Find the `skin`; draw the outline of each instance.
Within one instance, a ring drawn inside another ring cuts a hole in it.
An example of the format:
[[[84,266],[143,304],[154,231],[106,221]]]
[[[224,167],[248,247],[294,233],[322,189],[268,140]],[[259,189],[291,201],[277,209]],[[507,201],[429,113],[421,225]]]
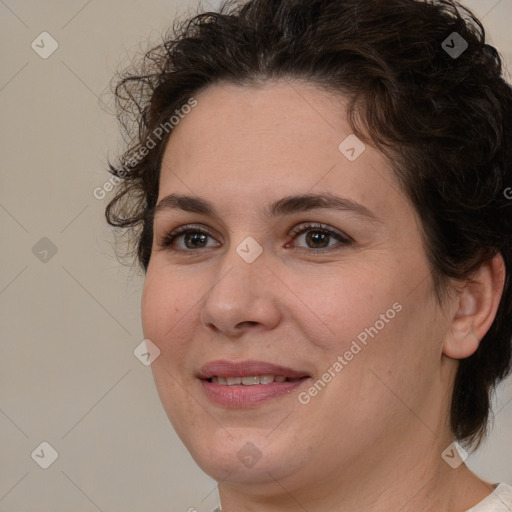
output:
[[[420,236],[418,216],[396,181],[389,162],[371,145],[352,163],[337,148],[352,131],[344,115],[345,100],[304,82],[278,81],[256,87],[216,84],[195,95],[198,105],[175,128],[165,150],[161,172],[159,200],[172,193],[200,196],[214,203],[218,217],[164,208],[155,215],[153,251],[145,279],[142,301],[143,332],[162,352],[151,366],[158,392],[171,423],[199,466],[218,482],[223,511],[410,511],[463,512],[491,493],[492,486],[474,476],[464,464],[453,470],[440,456],[452,441],[448,421],[451,388],[459,358],[471,356],[494,319],[503,286],[504,266],[500,255],[482,266],[473,283],[448,296],[442,307],[436,301],[431,274]],[[306,406],[298,401],[296,391],[251,408],[229,409],[209,402],[196,375],[203,364],[218,359],[267,361],[306,371],[315,382],[346,352],[357,335],[374,324],[396,302],[403,308]],[[373,221],[352,211],[320,209],[267,219],[262,210],[269,203],[292,194],[332,192],[365,206],[377,218]],[[175,251],[160,244],[173,229],[193,223],[212,232],[194,256],[183,235],[174,240]],[[321,223],[354,239],[348,246],[331,237],[320,244],[305,233],[294,237],[291,230],[308,222]],[[248,264],[235,250],[250,235],[264,250],[254,262]],[[250,441],[262,456],[254,466],[246,467],[236,455]]]

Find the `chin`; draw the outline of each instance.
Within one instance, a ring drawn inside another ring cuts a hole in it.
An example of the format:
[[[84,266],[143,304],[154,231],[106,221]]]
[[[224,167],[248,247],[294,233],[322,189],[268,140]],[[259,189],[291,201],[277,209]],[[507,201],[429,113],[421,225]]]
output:
[[[197,433],[195,443],[189,435],[183,441],[193,459],[202,470],[212,478],[219,482],[224,481],[252,484],[258,483],[265,484],[270,482],[275,485],[275,479],[282,479],[300,470],[305,464],[304,460],[300,460],[300,453],[294,452],[295,448],[276,436],[273,443],[268,439],[268,432],[262,433],[257,431],[251,432],[246,429],[242,432],[234,433],[232,437],[220,426],[220,430],[211,435]]]

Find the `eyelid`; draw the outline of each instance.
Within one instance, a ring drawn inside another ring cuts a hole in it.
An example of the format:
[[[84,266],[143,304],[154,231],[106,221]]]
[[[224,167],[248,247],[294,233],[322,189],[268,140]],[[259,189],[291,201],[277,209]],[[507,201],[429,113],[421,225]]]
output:
[[[295,238],[299,235],[310,230],[312,231],[315,230],[326,232],[331,235],[338,237],[346,243],[353,243],[354,241],[350,236],[343,232],[335,229],[326,224],[311,222],[307,222],[301,224],[293,229],[291,233]]]
[[[172,241],[180,235],[189,232],[197,232],[206,234],[214,239],[216,235],[207,227],[200,224],[185,224],[187,225],[180,226],[173,230],[169,232],[164,234],[159,245],[164,248],[168,248],[171,244]],[[186,250],[186,252],[193,252],[193,250],[191,249]],[[179,251],[182,249],[177,249],[175,250]],[[203,249],[197,249],[200,250],[205,250]]]
[[[327,225],[315,222],[302,222],[291,231],[289,236],[293,236],[292,241],[305,232],[316,230],[320,232],[325,232],[332,237],[337,238],[340,244],[345,245],[349,245],[355,242],[353,238],[341,231],[335,229]],[[209,228],[200,224],[188,224],[179,227],[164,235],[159,243],[160,247],[165,249],[169,249],[176,238],[181,235],[190,232],[201,233],[205,234],[214,239],[216,236]],[[319,253],[336,250],[337,246],[317,249],[300,247],[296,249],[312,253]],[[177,252],[196,253],[209,248],[187,249],[183,249],[171,248]],[[289,246],[288,242],[285,247]]]

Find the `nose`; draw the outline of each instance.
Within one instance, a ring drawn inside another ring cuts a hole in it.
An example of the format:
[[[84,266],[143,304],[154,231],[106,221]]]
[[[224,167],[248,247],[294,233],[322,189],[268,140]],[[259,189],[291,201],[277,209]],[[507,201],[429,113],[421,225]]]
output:
[[[200,320],[206,328],[230,338],[238,338],[249,329],[273,329],[279,323],[281,316],[278,305],[279,301],[277,296],[279,289],[275,284],[275,277],[267,264],[271,264],[264,251],[252,262],[247,261],[232,248],[217,266],[211,265],[211,286],[201,307]]]

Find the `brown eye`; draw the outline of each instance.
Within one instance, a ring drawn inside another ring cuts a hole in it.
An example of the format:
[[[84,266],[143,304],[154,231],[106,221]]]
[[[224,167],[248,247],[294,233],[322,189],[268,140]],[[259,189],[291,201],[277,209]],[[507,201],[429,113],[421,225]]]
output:
[[[192,226],[189,225],[178,228],[165,236],[160,245],[165,248],[169,248],[178,251],[189,251],[187,252],[213,247],[205,245],[208,243],[208,238],[212,238],[212,236],[207,230]],[[181,247],[175,247],[176,240],[181,240],[183,241]]]
[[[321,224],[309,224],[300,226],[291,233],[294,237],[294,241],[303,236],[307,247],[299,247],[299,249],[308,249],[313,252],[319,252],[334,249],[352,244],[353,240],[349,237],[341,232],[335,231]],[[187,252],[192,252],[219,246],[219,244],[208,245],[208,239],[214,236],[204,228],[187,225],[176,229],[164,237],[160,244],[161,247],[176,251]],[[181,240],[181,246],[176,244]],[[335,243],[330,243],[334,239]]]
[[[304,239],[307,245],[306,249],[328,250],[332,247],[338,245],[349,245],[353,242],[351,238],[344,234],[333,230],[321,224],[306,224],[308,225],[303,225],[298,228],[292,233],[294,236],[294,240],[296,240],[305,234]],[[331,244],[329,247],[329,241],[333,238],[337,240],[339,244]]]

